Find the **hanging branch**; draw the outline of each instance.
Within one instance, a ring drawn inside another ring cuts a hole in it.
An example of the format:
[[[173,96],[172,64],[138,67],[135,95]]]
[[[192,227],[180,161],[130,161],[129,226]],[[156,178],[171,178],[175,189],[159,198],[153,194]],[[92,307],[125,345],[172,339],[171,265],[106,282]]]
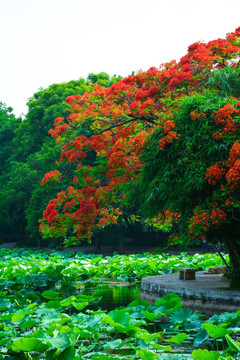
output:
[[[229,271],[230,269],[230,267],[227,263],[225,259],[222,254],[218,248],[218,247],[213,244],[212,244],[215,249],[218,253],[221,258]]]

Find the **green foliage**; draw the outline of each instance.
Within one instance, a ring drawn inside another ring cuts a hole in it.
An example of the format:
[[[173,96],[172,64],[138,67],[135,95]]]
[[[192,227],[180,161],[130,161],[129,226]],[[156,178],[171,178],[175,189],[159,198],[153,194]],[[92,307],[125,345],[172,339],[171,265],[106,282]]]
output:
[[[174,141],[166,150],[162,150],[158,145],[163,133],[163,128],[157,129],[150,137],[146,147],[143,152],[142,159],[146,164],[143,169],[143,175],[138,188],[141,189],[137,198],[140,203],[144,203],[143,208],[151,215],[156,215],[160,209],[167,209],[180,212],[186,218],[192,215],[193,208],[203,203],[210,196],[212,188],[205,180],[206,169],[216,161],[216,157],[220,161],[227,157],[231,144],[229,141],[216,142],[212,137],[215,127],[214,120],[210,117],[211,113],[224,105],[230,101],[217,96],[213,91],[204,95],[196,95],[182,100],[180,104],[181,106],[175,115],[175,120],[177,124],[176,130],[180,135],[181,141]],[[204,112],[207,118],[201,118],[201,121],[193,121],[189,115],[194,110],[200,113]]]
[[[91,73],[88,74],[87,81],[88,81],[93,84],[98,84],[104,87],[108,87],[112,85],[114,83],[118,81],[123,78],[121,76],[117,76],[115,75],[112,77],[110,77],[107,73],[103,72],[97,74]]]
[[[221,93],[225,96],[229,96],[231,95],[235,97],[240,97],[240,67],[224,67],[223,69],[219,69],[212,72],[210,78],[209,76],[208,82],[209,86],[221,91]]]
[[[6,207],[6,203],[1,200],[5,200],[4,191],[6,187],[6,183],[8,180],[8,175],[10,171],[11,166],[10,161],[11,155],[12,157],[15,150],[13,142],[14,136],[14,131],[18,128],[21,123],[21,119],[17,119],[12,113],[12,109],[4,104],[0,102],[0,145],[1,143],[0,152],[0,198],[1,202],[0,215],[0,241],[4,238],[4,234],[8,231],[11,220],[10,216],[7,214],[8,210]],[[11,216],[16,216],[12,212],[11,203],[9,209]]]
[[[194,360],[218,360],[220,356],[219,352],[215,351],[209,351],[205,349],[206,350],[202,350],[201,349],[197,350],[194,350],[192,354]]]
[[[42,343],[39,339],[35,338],[24,338],[23,336],[23,338],[13,341],[12,348],[12,350],[17,351],[15,352],[19,351],[30,352],[36,350],[34,351],[39,351],[39,348]]]
[[[15,238],[17,240],[25,240],[27,229],[26,213],[30,217],[28,230],[36,239],[39,237],[38,230],[38,220],[41,216],[43,211],[53,192],[48,190],[44,192],[40,190],[40,182],[47,168],[51,169],[55,164],[55,158],[60,155],[60,148],[54,147],[54,140],[49,137],[48,132],[55,118],[61,114],[69,114],[65,100],[66,97],[74,92],[84,91],[87,86],[83,79],[63,84],[53,84],[47,89],[41,90],[32,97],[28,103],[29,110],[27,116],[22,122],[18,121],[18,126],[14,126],[13,122],[11,129],[13,137],[9,138],[5,134],[8,145],[13,147],[14,151],[8,151],[8,169],[4,172],[0,178],[0,182],[4,182],[0,196],[1,205],[0,228],[3,236],[7,239]],[[42,195],[38,197],[38,202],[36,205],[36,197],[34,190]]]
[[[4,104],[0,102],[0,145],[1,143],[0,152],[0,175],[1,177],[7,173],[9,168],[9,158],[13,155],[15,148],[13,144],[14,135],[14,131],[18,128],[21,123],[21,119],[19,118],[17,119],[12,112],[12,108],[8,107]],[[1,180],[4,181],[4,178]]]
[[[202,325],[202,329],[203,327],[211,337],[215,339],[221,338],[228,334],[232,333],[232,331],[227,329],[224,327],[220,327],[210,323],[206,323]]]
[[[140,359],[145,360],[151,360],[158,359],[157,353],[156,355],[154,352],[147,349],[141,349],[137,351],[137,357],[138,355]]]
[[[169,342],[178,344],[179,345],[188,338],[188,335],[185,333],[177,333],[179,334],[175,335],[169,339]]]
[[[226,340],[231,351],[235,352],[236,353],[240,353],[240,346],[239,342],[235,341],[227,334],[228,335],[225,335]]]
[[[56,166],[55,161],[60,158],[61,150],[61,145],[55,146],[55,140],[51,138],[48,132],[53,125],[55,118],[62,116],[66,117],[70,114],[69,107],[65,102],[66,96],[81,94],[84,92],[90,92],[93,88],[92,84],[107,81],[104,86],[108,86],[113,82],[117,81],[120,77],[111,77],[105,73],[96,74],[96,81],[87,80],[81,79],[60,84],[52,84],[48,88],[39,90],[28,101],[28,112],[25,119],[16,119],[11,112],[11,108],[7,108],[4,104],[0,104],[0,139],[1,143],[0,158],[0,182],[1,186],[0,199],[2,205],[0,215],[0,234],[3,238],[8,239],[22,240],[26,243],[30,243],[35,246],[40,241],[39,226],[39,221],[46,206],[55,193],[59,191],[72,185],[73,171],[69,165],[62,163],[59,168],[63,175],[63,183],[61,187],[56,183],[54,187],[42,188],[40,183],[46,171],[54,170]],[[60,246],[63,239],[59,239],[58,244]],[[84,125],[82,130],[84,134]]]
[[[179,267],[187,263],[199,267],[211,260],[216,262],[217,257],[210,259],[209,255],[198,255],[187,258],[185,254],[169,257],[166,265],[163,255],[140,254],[136,255],[107,257],[60,252],[48,253],[21,249],[9,250],[1,249],[0,256],[0,357],[4,359],[19,358],[46,360],[55,359],[61,360],[94,359],[163,359],[168,360],[197,359],[232,359],[231,354],[239,354],[239,344],[228,335],[218,333],[217,340],[215,334],[207,334],[205,328],[214,328],[225,329],[226,321],[231,331],[238,332],[240,324],[240,312],[215,315],[205,321],[207,317],[194,313],[188,309],[180,309],[183,304],[178,295],[170,293],[164,296],[153,305],[141,299],[137,299],[124,307],[117,308],[109,312],[101,309],[103,292],[100,283],[107,280],[111,282],[111,288],[121,272],[129,278],[134,270],[137,279],[150,274],[148,263],[159,261],[159,267],[172,267],[174,263]],[[75,286],[76,279],[84,279],[85,274],[90,275],[82,284],[81,290]],[[162,321],[161,317],[169,315],[169,322]],[[222,352],[218,348],[220,339],[224,348]],[[190,356],[193,346],[198,348]],[[56,292],[56,284],[60,286]]]
[[[68,105],[65,102],[66,97],[73,94],[80,94],[91,89],[83,78],[79,80],[60,84],[52,84],[47,89],[43,89],[34,94],[29,100],[27,104],[28,106],[28,112],[25,119],[17,129],[16,128],[15,135],[14,144],[16,148],[13,158],[18,161],[25,162],[29,155],[41,150],[43,144],[48,136],[48,132],[56,118],[60,116],[68,116],[70,113]]]

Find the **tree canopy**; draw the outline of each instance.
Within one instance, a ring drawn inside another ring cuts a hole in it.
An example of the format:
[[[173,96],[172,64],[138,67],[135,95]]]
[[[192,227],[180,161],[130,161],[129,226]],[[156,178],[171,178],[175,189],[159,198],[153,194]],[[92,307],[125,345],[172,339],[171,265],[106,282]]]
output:
[[[118,81],[107,89],[96,83],[92,92],[67,97],[66,102],[71,106],[71,113],[66,119],[62,116],[56,119],[50,133],[63,149],[59,161],[75,164],[75,173],[72,186],[60,192],[49,203],[44,212],[40,228],[45,236],[69,236],[66,245],[78,242],[85,238],[90,239],[94,230],[116,222],[121,214],[124,206],[138,204],[142,216],[149,217],[159,225],[168,219],[177,224],[177,229],[191,238],[200,237],[204,234],[225,226],[233,219],[232,211],[238,207],[239,170],[238,166],[239,128],[239,62],[240,28],[222,38],[207,43],[199,42],[189,45],[187,54],[181,58],[179,62],[174,61],[164,64],[158,69],[154,68],[127,77]],[[62,175],[58,168],[45,175],[42,184],[61,181]],[[90,159],[95,153],[94,164]],[[90,135],[86,135],[86,127],[89,131]],[[175,235],[174,242],[179,238]]]

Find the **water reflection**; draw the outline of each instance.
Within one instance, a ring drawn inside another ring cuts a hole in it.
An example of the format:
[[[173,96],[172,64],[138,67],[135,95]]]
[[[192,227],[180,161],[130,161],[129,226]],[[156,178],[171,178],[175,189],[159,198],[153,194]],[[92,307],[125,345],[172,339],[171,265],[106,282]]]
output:
[[[100,309],[110,311],[118,307],[123,306],[127,306],[131,302],[139,298],[140,288],[141,282],[136,282],[132,284],[126,283],[110,282],[106,282],[99,285],[94,288],[95,289],[85,287],[85,289],[80,292],[83,294],[88,295],[92,295],[97,298],[97,301],[89,304],[88,308],[95,310]]]

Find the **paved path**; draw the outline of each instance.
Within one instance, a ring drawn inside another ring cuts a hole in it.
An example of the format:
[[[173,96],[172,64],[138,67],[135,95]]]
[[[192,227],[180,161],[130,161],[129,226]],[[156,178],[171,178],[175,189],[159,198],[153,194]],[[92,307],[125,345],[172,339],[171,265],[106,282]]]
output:
[[[179,280],[179,274],[177,273],[166,275],[153,276],[144,278],[149,281],[160,286],[162,285],[175,288],[202,289],[214,289],[225,288],[229,286],[229,282],[223,278],[223,274],[212,274],[205,271],[197,271],[196,274],[196,280]]]

